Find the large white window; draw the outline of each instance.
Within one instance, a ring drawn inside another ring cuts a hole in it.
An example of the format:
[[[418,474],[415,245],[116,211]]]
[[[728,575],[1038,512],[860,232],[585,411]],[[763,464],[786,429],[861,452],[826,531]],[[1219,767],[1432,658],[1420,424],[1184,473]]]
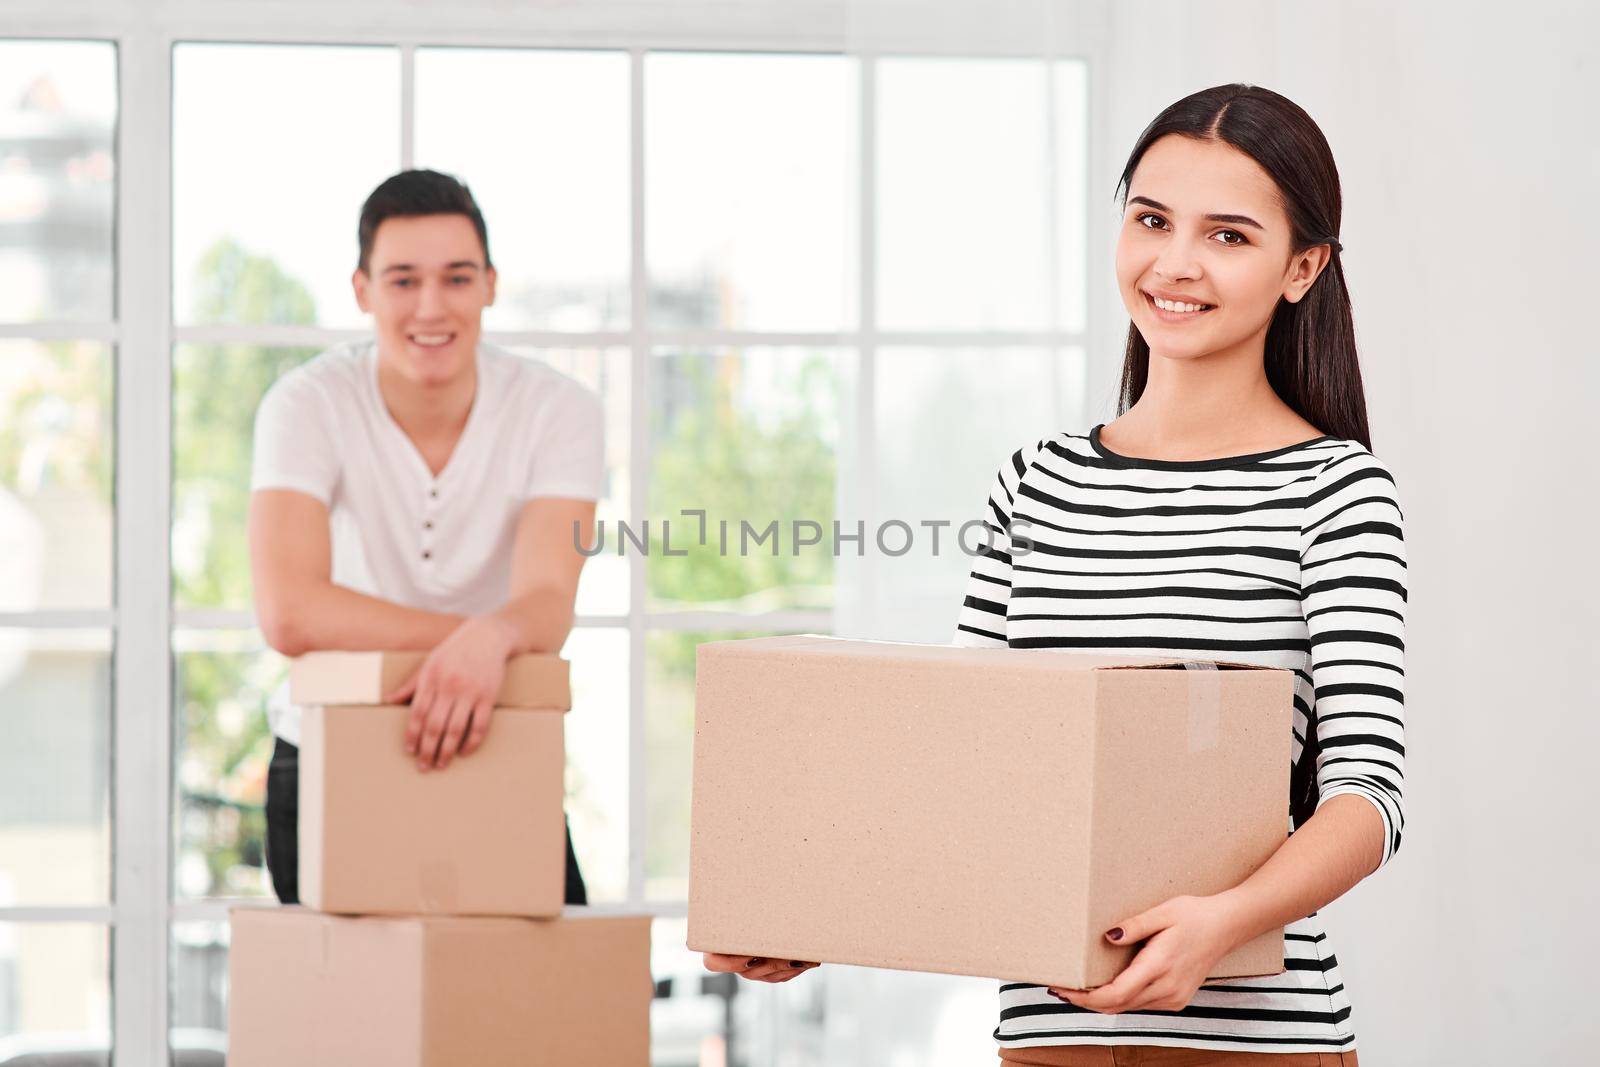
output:
[[[480,199],[501,284],[486,338],[579,378],[605,399],[607,551],[587,564],[571,641],[575,704],[569,723],[568,809],[595,906],[656,912],[656,1064],[886,1063],[897,1049],[923,1063],[988,1049],[992,984],[831,968],[781,988],[715,981],[684,948],[694,644],[718,637],[813,631],[948,641],[969,560],[946,541],[887,557],[872,542],[876,525],[974,518],[997,465],[1012,449],[1081,418],[1088,342],[1088,62],[1081,57],[888,55],[726,47],[723,42],[520,47],[334,34],[316,43],[255,43],[178,27],[110,42],[0,40],[0,716],[0,1065],[30,1049],[116,1047],[118,1064],[154,1063],[180,1047],[190,1063],[219,1062],[226,1040],[227,907],[271,898],[263,864],[265,770],[271,744],[262,704],[285,670],[253,625],[244,532],[253,409],[281,373],[365,327],[350,292],[358,208],[374,184],[404,166],[427,166],[461,176]],[[660,522],[691,532],[684,510],[786,530],[779,555],[689,544],[687,556],[662,556]],[[790,551],[788,523],[865,524],[866,549]],[[652,552],[617,552],[617,523],[649,519]],[[860,1033],[898,1018],[910,1044],[890,1047]]]

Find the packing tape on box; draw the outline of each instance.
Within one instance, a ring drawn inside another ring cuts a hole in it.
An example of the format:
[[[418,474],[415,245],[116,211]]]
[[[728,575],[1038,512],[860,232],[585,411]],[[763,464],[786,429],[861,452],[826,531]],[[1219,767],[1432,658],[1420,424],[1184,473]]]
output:
[[[1221,682],[1222,672],[1211,662],[1184,661],[1188,683],[1188,752],[1193,753],[1214,748],[1218,745],[1220,730]]]

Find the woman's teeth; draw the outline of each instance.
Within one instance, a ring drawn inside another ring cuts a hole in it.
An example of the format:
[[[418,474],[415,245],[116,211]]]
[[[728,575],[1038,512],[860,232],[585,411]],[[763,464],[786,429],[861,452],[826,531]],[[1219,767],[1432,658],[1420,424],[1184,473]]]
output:
[[[1170,312],[1189,313],[1210,309],[1213,305],[1195,304],[1165,300],[1152,296],[1150,298],[1157,307]]]
[[[450,333],[440,335],[412,335],[412,342],[425,347],[438,347],[448,343],[454,338]]]

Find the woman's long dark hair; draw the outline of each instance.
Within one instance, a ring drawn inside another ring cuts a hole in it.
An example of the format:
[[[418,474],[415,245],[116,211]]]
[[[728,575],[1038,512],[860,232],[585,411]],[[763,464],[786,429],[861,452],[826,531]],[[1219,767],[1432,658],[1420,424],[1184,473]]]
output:
[[[1181,99],[1161,112],[1140,135],[1121,175],[1116,193],[1124,210],[1132,175],[1149,146],[1169,134],[1225,143],[1254,159],[1278,185],[1291,228],[1291,252],[1295,255],[1319,243],[1331,244],[1331,259],[1298,303],[1279,299],[1265,338],[1264,363],[1269,383],[1283,401],[1326,435],[1358,441],[1370,451],[1368,424],[1354,333],[1351,303],[1342,270],[1338,237],[1342,212],[1340,183],[1330,148],[1318,126],[1304,110],[1284,96],[1259,86],[1237,83],[1212,87]],[[1122,374],[1118,413],[1125,412],[1140,398],[1148,379],[1150,348],[1136,326],[1130,323]]]

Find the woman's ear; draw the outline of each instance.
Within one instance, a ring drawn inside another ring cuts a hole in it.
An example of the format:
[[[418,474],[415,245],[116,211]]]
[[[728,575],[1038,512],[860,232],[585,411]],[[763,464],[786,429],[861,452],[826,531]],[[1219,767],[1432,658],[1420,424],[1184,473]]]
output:
[[[1331,258],[1331,245],[1319,244],[1307,249],[1295,257],[1293,269],[1284,290],[1284,298],[1291,303],[1298,303],[1316,280]]]

